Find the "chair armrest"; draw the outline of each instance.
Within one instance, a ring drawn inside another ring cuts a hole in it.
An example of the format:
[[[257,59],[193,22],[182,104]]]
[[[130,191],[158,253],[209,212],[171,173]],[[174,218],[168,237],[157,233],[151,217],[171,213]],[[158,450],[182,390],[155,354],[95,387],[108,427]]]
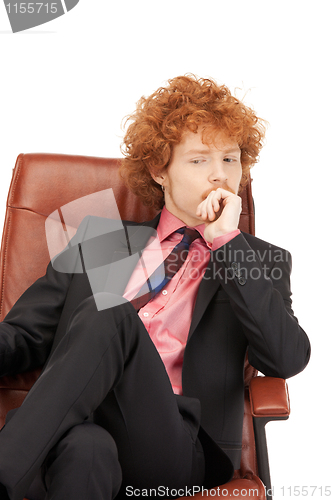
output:
[[[287,384],[284,379],[271,377],[263,377],[261,376],[252,378],[249,388],[250,403],[252,416],[255,417],[274,417],[283,419],[288,418],[290,411],[290,404]]]
[[[289,396],[286,382],[283,378],[265,377],[260,376],[252,379],[249,386],[250,405],[252,414],[257,457],[258,473],[259,477],[266,487],[266,496],[267,500],[272,500],[272,493],[269,464],[267,446],[265,427],[266,423],[273,420],[285,420],[289,418],[290,410]]]

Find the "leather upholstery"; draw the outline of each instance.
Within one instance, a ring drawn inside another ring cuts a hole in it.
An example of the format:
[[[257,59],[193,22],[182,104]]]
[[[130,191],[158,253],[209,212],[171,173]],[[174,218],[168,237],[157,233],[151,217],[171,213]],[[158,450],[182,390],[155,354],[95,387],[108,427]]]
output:
[[[288,390],[286,381],[284,379],[268,377],[255,377],[250,382],[250,396],[251,414],[255,417],[278,417],[289,416],[290,412],[290,406]]]
[[[199,499],[214,498],[224,498],[235,499],[239,498],[247,500],[253,499],[258,500],[264,500],[266,499],[264,486],[260,480],[256,475],[250,478],[236,479],[235,478],[228,482],[228,483],[216,488],[212,489],[210,495],[207,494],[207,490],[200,492],[191,497],[185,497],[188,498]]]
[[[140,201],[126,189],[117,173],[119,159],[112,159],[52,154],[20,154],[17,160],[8,196],[0,260],[0,281],[1,285],[0,304],[0,320],[4,317],[18,298],[36,279],[44,274],[49,258],[45,235],[45,220],[52,212],[74,200],[95,192],[112,187],[114,192],[121,218],[139,222],[150,219],[156,215],[156,211],[142,206]],[[257,475],[252,414],[270,414],[269,404],[277,412],[286,410],[286,401],[282,398],[281,407],[269,398],[269,390],[266,385],[261,391],[253,379],[257,372],[246,362],[245,373],[245,383],[246,387],[243,438],[243,450],[240,470],[236,471],[234,480],[226,486],[231,492],[232,487],[242,489],[256,488],[260,492],[257,497],[252,494],[251,498],[265,499],[264,487]],[[4,424],[5,415],[8,410],[20,406],[27,391],[39,375],[39,369],[34,372],[0,379],[0,427]],[[240,229],[254,235],[254,215],[250,184],[242,193],[243,209],[241,216]],[[253,393],[250,406],[248,388],[250,382]],[[278,381],[279,388],[286,389]],[[263,403],[260,397],[261,392],[264,396]],[[102,207],[99,215],[104,216]]]

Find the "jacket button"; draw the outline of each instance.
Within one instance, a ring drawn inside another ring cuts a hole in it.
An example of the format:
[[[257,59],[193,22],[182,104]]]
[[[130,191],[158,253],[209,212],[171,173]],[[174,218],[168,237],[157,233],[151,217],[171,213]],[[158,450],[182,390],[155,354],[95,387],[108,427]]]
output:
[[[238,279],[238,283],[243,286],[244,284],[245,286],[246,281],[247,281],[245,277],[244,276],[240,276]]]
[[[238,265],[237,262],[233,262],[231,265],[231,269],[235,270],[234,271],[238,269]]]

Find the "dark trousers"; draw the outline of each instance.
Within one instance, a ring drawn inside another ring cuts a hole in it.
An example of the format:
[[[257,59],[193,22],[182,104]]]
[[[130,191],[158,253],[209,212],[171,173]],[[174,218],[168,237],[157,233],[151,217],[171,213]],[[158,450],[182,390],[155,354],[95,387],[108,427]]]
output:
[[[25,495],[32,500],[106,500],[114,498],[129,498],[143,490],[157,490],[159,495],[150,492],[150,497],[175,497],[175,491],[194,486],[214,486],[229,480],[233,471],[230,461],[200,426],[200,404],[197,399],[174,395],[169,379],[161,359],[144,326],[132,305],[128,302],[117,304],[118,297],[105,294],[105,300],[115,306],[98,311],[93,297],[83,300],[70,319],[67,331],[51,355],[41,375],[18,410],[14,410],[0,434],[0,483],[4,484],[11,500],[21,500]],[[213,475],[206,482],[207,464]]]
[[[61,500],[103,500],[115,498],[120,488],[119,498],[126,498],[126,494],[134,490],[166,488],[170,490],[202,485],[204,480],[205,462],[202,447],[197,437],[199,429],[200,405],[199,400],[174,395],[169,379],[159,355],[138,315],[130,303],[124,303],[98,312],[94,300],[92,296],[82,302],[72,315],[67,332],[52,354],[43,372],[29,393],[21,407],[11,417],[0,434],[0,482],[6,486],[10,500],[21,500],[27,493],[32,500],[48,499]],[[38,481],[42,487],[38,494]]]

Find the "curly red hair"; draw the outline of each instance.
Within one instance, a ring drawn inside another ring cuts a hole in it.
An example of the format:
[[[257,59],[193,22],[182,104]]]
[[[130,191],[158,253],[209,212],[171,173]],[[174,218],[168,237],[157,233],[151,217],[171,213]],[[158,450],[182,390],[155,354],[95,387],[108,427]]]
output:
[[[241,160],[243,173],[241,183],[241,188],[248,183],[250,169],[258,160],[258,156],[263,144],[263,140],[265,132],[264,121],[257,117],[253,110],[246,106],[239,100],[231,95],[230,89],[223,85],[219,86],[216,82],[210,79],[197,78],[193,75],[185,75],[168,80],[168,86],[160,88],[149,97],[143,97],[138,101],[136,111],[127,117],[126,123],[131,120],[123,140],[122,149],[124,155],[119,172],[121,176],[131,191],[138,195],[146,206],[162,209],[164,202],[164,197],[160,185],[153,180],[151,173],[157,174],[167,168],[170,162],[173,146],[180,142],[184,133],[188,130],[197,133],[199,126],[203,126],[203,142],[207,144],[214,141],[222,133],[236,141],[241,149]]]

